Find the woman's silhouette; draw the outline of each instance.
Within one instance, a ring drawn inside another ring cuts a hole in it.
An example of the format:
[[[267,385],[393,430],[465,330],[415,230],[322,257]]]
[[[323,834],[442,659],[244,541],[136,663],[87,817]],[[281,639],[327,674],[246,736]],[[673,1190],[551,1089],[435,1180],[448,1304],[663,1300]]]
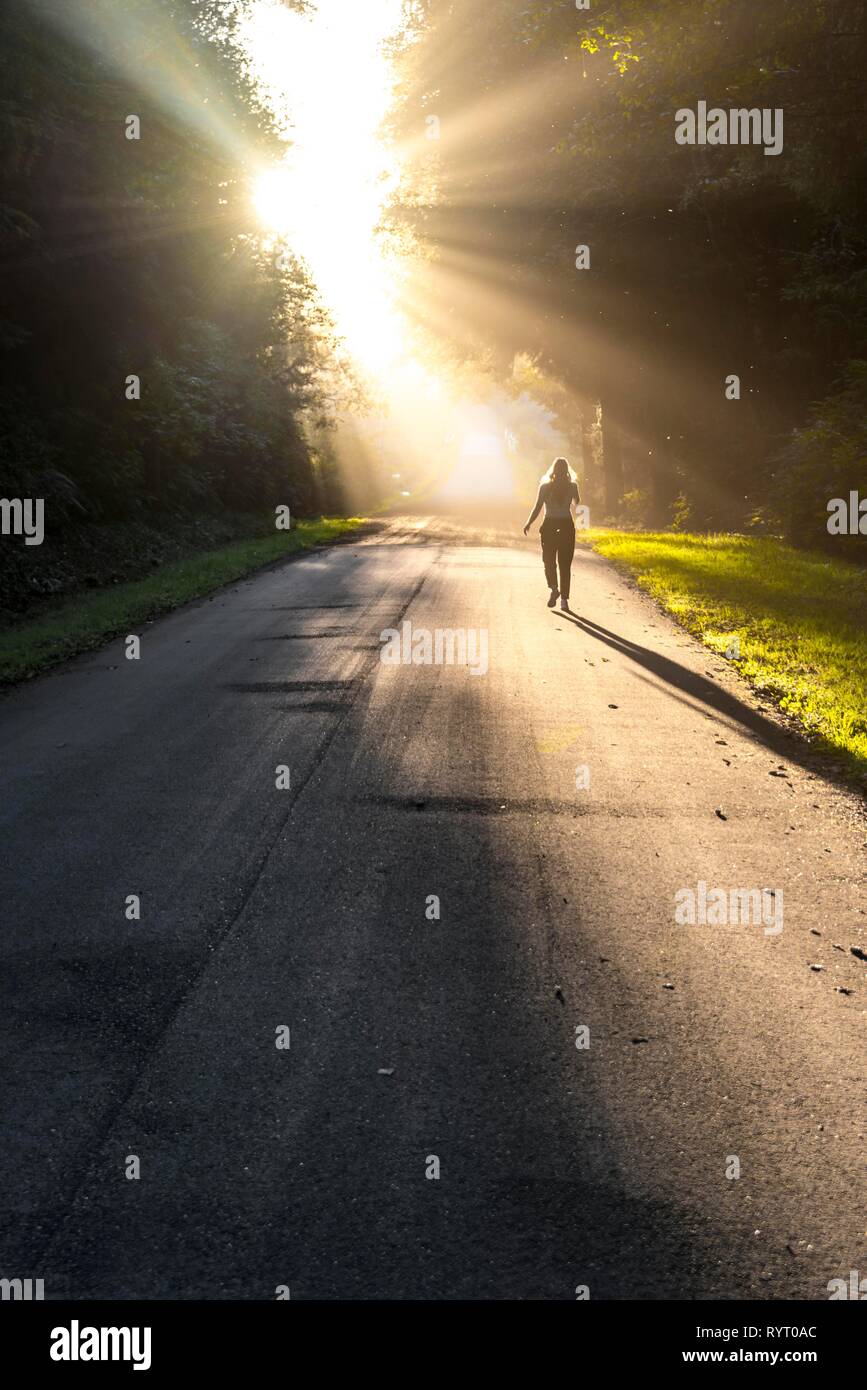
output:
[[[543,507],[545,514],[540,530],[543,561],[546,579],[550,589],[548,607],[554,607],[559,593],[561,610],[568,611],[570,589],[571,567],[575,546],[575,529],[571,504],[580,502],[577,480],[566,459],[561,457],[555,460],[550,470],[541,480],[535,506],[523,529],[525,535]]]

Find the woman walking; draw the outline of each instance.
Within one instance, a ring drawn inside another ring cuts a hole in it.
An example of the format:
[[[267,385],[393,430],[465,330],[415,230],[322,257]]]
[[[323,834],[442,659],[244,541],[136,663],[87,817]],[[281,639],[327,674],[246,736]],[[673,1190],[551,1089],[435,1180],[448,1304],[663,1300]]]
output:
[[[575,528],[571,506],[580,502],[577,480],[566,459],[561,457],[555,460],[549,472],[542,478],[534,508],[523,529],[525,536],[544,505],[545,515],[540,528],[542,554],[546,580],[550,588],[547,607],[554,607],[559,594],[561,611],[569,611],[571,567],[575,546]]]

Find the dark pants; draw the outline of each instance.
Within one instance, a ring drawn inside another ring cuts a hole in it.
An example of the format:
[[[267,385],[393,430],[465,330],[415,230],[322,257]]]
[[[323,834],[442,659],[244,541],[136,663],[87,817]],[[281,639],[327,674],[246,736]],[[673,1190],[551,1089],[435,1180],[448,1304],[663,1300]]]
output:
[[[568,599],[570,592],[571,567],[575,546],[575,526],[571,519],[545,519],[540,528],[541,546],[546,579],[550,588],[559,590],[563,598]],[[559,565],[559,586],[557,575]]]

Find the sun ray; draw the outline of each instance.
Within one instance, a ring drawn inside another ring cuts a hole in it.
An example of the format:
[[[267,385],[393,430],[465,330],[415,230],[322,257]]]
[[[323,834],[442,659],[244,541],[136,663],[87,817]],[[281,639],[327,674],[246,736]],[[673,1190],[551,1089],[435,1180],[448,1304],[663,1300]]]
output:
[[[252,198],[262,224],[304,258],[348,348],[363,368],[381,374],[395,367],[407,351],[406,332],[397,305],[398,274],[376,230],[396,174],[389,153],[379,138],[379,128],[392,96],[391,68],[381,46],[401,21],[401,0],[377,0],[359,7],[321,0],[314,20],[264,0],[248,22],[246,38],[255,71],[292,139],[283,164],[261,171]]]

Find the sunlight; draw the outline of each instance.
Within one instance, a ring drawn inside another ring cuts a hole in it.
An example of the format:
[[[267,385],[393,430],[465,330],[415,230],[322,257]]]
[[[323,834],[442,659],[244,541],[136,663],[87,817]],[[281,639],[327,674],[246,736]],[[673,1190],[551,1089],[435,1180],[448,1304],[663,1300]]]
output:
[[[257,213],[265,226],[270,229],[280,231],[290,226],[292,221],[292,211],[295,200],[295,182],[291,173],[288,169],[277,168],[260,175],[254,188],[254,202]]]
[[[478,380],[431,350],[432,330],[443,312],[409,262],[390,249],[378,226],[399,174],[393,155],[380,139],[380,127],[393,99],[393,74],[382,44],[400,28],[403,0],[322,0],[304,17],[271,0],[260,0],[245,27],[245,41],[256,76],[286,135],[286,155],[278,165],[261,169],[252,191],[253,204],[264,233],[306,262],[321,299],[331,313],[338,336],[375,403],[369,412],[339,426],[337,450],[348,472],[375,470],[402,497],[423,497],[446,480],[450,499],[483,496],[506,497],[515,487],[514,470],[499,447],[477,447],[478,428],[467,420],[468,399],[478,391],[492,406],[481,431],[502,438],[506,418],[537,428],[524,408],[510,406],[481,376]]]
[[[306,18],[268,0],[263,0],[247,24],[246,39],[256,75],[266,89],[291,141],[284,163],[261,173],[252,197],[262,225],[304,258],[350,352],[366,370],[380,375],[393,369],[407,352],[406,329],[397,307],[397,269],[376,238],[376,226],[396,172],[376,132],[392,98],[392,74],[380,46],[400,22],[401,0],[367,0],[366,4],[347,5],[344,0],[319,0],[315,12]]]

